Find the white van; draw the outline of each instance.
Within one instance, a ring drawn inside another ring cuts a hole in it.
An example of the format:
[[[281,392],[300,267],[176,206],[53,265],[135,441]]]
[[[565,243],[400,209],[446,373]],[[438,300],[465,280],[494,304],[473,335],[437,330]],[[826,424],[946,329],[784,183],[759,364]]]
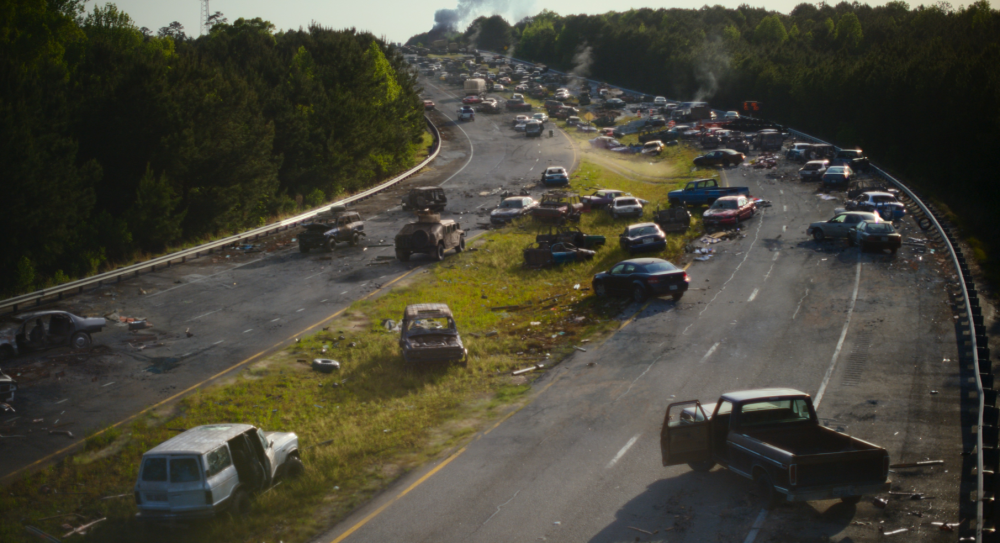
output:
[[[290,432],[264,432],[248,424],[216,424],[196,427],[167,440],[144,454],[134,492],[138,512],[137,517],[142,520],[163,521],[209,518],[227,509],[238,515],[246,514],[250,508],[250,495],[271,486],[281,477],[296,477],[305,470],[299,456],[297,435]]]

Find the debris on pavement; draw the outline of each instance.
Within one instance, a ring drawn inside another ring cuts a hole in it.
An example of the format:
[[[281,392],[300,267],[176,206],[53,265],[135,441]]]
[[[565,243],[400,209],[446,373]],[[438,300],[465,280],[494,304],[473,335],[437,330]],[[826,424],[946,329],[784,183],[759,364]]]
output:
[[[906,463],[892,464],[888,467],[897,469],[904,468],[911,468],[927,466],[934,465],[943,465],[945,461],[941,460],[928,460],[926,461],[922,461]]]
[[[883,527],[879,526],[879,532],[884,536],[889,536],[896,535],[908,532],[908,528],[903,528],[895,530],[889,532],[885,532]]]
[[[51,430],[47,433],[50,435],[65,435],[70,438],[75,438],[74,434],[70,431],[66,430]]]
[[[531,372],[540,369],[541,369],[545,366],[541,364],[537,364],[539,365],[534,365],[527,368],[512,371],[512,376],[516,376]]]
[[[880,498],[873,498],[872,502],[870,503],[876,507],[882,509],[886,508],[888,502],[886,499]]]

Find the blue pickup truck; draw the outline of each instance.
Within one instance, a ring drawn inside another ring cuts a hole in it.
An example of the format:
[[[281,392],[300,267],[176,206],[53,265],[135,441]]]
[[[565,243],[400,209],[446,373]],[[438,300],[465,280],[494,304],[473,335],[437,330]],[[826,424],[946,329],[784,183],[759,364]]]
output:
[[[681,205],[694,206],[709,205],[722,196],[739,195],[750,196],[749,187],[719,187],[717,179],[699,179],[688,183],[684,189],[672,191],[667,196],[672,207]]]

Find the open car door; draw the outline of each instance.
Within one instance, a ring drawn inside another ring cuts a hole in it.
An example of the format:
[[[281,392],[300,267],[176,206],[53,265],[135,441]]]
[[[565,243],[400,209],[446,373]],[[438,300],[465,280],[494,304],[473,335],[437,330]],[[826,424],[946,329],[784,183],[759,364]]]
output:
[[[702,462],[709,458],[711,453],[710,442],[710,422],[698,400],[673,403],[668,406],[661,432],[661,450],[663,467],[693,462]]]

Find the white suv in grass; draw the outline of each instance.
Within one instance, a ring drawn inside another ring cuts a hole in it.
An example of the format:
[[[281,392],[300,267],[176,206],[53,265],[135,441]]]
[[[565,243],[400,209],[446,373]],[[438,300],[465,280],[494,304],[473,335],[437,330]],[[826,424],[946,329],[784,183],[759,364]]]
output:
[[[300,476],[304,470],[299,454],[297,434],[289,432],[264,432],[248,424],[216,424],[191,428],[144,453],[134,491],[139,519],[147,521],[169,521],[214,517],[218,512],[229,511],[244,516],[250,509],[250,495],[274,485],[279,478]]]

